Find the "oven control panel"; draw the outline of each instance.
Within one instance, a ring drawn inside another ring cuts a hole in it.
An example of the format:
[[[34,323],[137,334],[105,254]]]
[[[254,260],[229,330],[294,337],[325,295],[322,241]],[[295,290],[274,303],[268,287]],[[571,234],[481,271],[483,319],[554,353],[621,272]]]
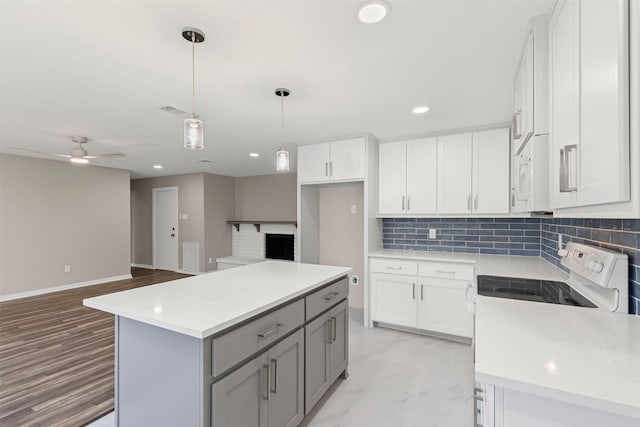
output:
[[[627,261],[627,255],[609,250],[596,247],[569,242],[566,247],[566,256],[563,257],[561,263],[572,271],[603,287],[609,287],[610,280],[618,261]]]

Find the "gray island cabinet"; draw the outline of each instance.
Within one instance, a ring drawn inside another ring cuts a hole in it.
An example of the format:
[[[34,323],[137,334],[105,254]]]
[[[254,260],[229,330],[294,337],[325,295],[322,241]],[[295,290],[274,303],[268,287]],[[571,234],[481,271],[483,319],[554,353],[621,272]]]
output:
[[[297,426],[339,376],[346,378],[348,361],[348,268],[270,261],[240,268],[210,273],[165,283],[87,299],[84,304],[116,315],[116,368],[115,401],[116,425],[120,427],[139,426],[286,427]]]

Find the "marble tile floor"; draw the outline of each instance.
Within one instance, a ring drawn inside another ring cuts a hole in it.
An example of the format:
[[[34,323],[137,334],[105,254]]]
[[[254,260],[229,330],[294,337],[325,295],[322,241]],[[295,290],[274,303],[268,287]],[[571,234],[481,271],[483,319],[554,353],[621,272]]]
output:
[[[363,328],[360,313],[354,311],[350,315],[350,346],[349,379],[338,380],[323,399],[300,426],[307,427],[469,427],[473,425],[472,391],[474,380],[472,349],[469,345],[382,328]],[[113,412],[89,425],[89,427],[114,427]]]

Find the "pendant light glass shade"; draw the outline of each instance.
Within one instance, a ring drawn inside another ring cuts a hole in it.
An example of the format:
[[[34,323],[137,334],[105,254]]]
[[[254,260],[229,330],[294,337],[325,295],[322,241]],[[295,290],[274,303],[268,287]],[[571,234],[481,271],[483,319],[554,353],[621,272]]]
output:
[[[195,117],[184,119],[184,148],[194,150],[201,150],[204,148],[203,127],[203,121]]]
[[[276,170],[279,172],[288,172],[290,168],[290,156],[288,151],[282,147],[276,152]]]

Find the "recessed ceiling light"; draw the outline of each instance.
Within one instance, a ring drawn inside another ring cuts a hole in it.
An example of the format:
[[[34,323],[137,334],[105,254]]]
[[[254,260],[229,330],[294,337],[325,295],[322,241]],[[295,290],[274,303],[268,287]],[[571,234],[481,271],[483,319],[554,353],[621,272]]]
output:
[[[423,114],[428,112],[429,111],[429,107],[425,106],[417,106],[413,108],[412,112],[415,114]]]
[[[358,10],[358,18],[361,22],[369,24],[376,23],[382,21],[385,17],[389,15],[391,11],[391,6],[386,1],[382,0],[368,0],[361,4]]]
[[[259,153],[251,152],[253,153],[249,153],[249,156],[255,158],[259,157]]]
[[[153,168],[157,169],[161,169],[164,167],[161,165],[155,164],[157,165],[153,165]]]

